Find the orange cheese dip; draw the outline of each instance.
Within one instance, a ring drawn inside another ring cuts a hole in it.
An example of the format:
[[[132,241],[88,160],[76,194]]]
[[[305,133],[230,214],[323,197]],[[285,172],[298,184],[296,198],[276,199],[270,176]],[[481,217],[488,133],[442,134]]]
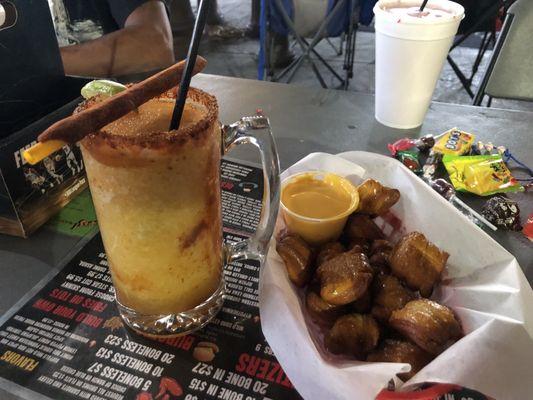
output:
[[[332,218],[344,213],[349,210],[353,202],[351,192],[350,183],[339,177],[333,174],[324,174],[322,179],[318,179],[314,173],[300,175],[288,182],[282,191],[281,200],[284,206],[294,213],[304,217],[316,219],[327,219]]]

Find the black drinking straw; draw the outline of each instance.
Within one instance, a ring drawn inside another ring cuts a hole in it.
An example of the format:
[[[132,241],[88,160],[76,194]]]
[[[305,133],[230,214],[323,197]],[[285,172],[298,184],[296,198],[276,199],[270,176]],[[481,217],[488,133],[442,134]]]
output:
[[[428,2],[428,0],[423,0],[423,2],[420,7],[419,11],[422,12],[427,4]]]
[[[192,72],[197,58],[199,46],[206,22],[206,19],[210,4],[210,0],[201,0],[198,11],[187,55],[185,70],[179,86],[179,92],[177,96],[170,126],[170,130],[178,129],[182,116],[187,94],[192,76]]]

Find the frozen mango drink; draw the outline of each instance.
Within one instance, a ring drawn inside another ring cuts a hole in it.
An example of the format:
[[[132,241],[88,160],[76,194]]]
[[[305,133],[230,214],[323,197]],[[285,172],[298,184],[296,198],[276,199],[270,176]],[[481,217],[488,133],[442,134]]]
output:
[[[84,89],[87,100],[70,116],[54,124],[39,136],[39,142],[23,155],[29,163],[36,163],[63,143],[80,142],[94,204],[115,290],[118,310],[124,322],[139,333],[149,336],[166,337],[189,333],[204,326],[222,307],[225,291],[223,268],[226,263],[242,259],[264,259],[277,215],[279,200],[279,162],[268,119],[261,115],[242,118],[234,124],[221,127],[218,121],[218,106],[215,97],[197,89],[190,87],[178,130],[169,130],[176,101],[176,85],[186,65],[181,62],[139,83],[126,88],[103,81],[93,81]],[[224,245],[222,239],[220,173],[220,161],[223,153],[242,143],[251,143],[260,149],[265,179],[263,209],[256,234],[245,241]],[[207,62],[199,56],[192,72],[201,70]]]
[[[179,130],[168,132],[174,104],[174,98],[163,96],[150,100],[134,111],[104,127],[101,131],[83,138],[81,145],[91,191],[119,305],[143,315],[164,315],[187,311],[208,300],[222,285],[222,242],[219,167],[221,152],[221,137],[217,117],[217,102],[212,96],[191,88]]]
[[[211,189],[219,187],[220,131],[215,121],[217,116],[216,103],[208,94],[192,91],[184,112],[180,128],[176,133],[167,133],[175,100],[167,98],[152,99],[133,112],[108,125],[97,135],[90,135],[82,141],[82,149],[93,199],[119,304],[145,314],[162,314],[189,310],[209,298],[220,285],[222,263],[220,191]],[[202,129],[194,129],[201,121]]]

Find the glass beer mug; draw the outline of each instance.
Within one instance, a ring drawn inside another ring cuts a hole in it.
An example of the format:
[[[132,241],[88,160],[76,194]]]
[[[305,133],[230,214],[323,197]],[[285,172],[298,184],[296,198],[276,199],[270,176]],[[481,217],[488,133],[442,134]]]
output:
[[[250,258],[263,260],[274,227],[279,201],[279,162],[274,141],[266,118],[262,116],[244,118],[231,126],[221,127],[218,121],[218,107],[215,97],[195,88],[190,88],[179,130],[168,131],[176,94],[170,92],[150,100],[132,112],[82,139],[81,146],[92,196],[116,294],[118,310],[126,324],[143,335],[159,337],[185,334],[204,326],[222,307],[224,290],[223,266],[231,261]],[[240,143],[253,143],[261,152],[265,181],[264,201],[261,219],[255,236],[245,241],[230,245],[223,245],[221,207],[220,174],[221,155]]]

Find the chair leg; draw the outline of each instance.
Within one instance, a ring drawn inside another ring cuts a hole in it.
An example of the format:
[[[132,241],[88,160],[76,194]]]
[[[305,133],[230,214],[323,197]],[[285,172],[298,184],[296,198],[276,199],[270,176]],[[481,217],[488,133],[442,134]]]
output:
[[[356,42],[356,38],[358,27],[358,25],[356,25],[352,28],[351,35],[352,39],[351,40],[351,47],[350,51],[349,64],[350,78],[352,77],[353,73],[353,67],[355,58]]]
[[[328,88],[326,83],[325,82],[316,65],[309,55],[310,54],[304,54],[297,60],[295,65],[292,69],[291,73],[287,79],[287,83],[290,83],[303,63],[303,61],[307,59],[308,60],[313,71],[322,88]]]
[[[272,52],[272,44],[271,42],[268,46],[269,49],[268,54],[269,59],[268,64],[268,71],[267,75],[269,80],[273,82],[276,82],[276,78],[275,71],[274,67],[271,65],[270,60]]]
[[[342,40],[341,40],[339,48],[336,47],[334,43],[333,43],[329,37],[327,37],[326,40],[327,42],[330,46],[335,52],[338,56],[342,55]]]
[[[346,43],[347,45],[345,54],[346,54],[345,60],[343,64],[344,75],[344,79],[342,83],[342,88],[343,90],[347,90],[349,85],[349,81],[353,72],[351,67],[347,61],[350,57],[351,47],[351,40],[347,40]]]
[[[349,82],[353,75],[353,64],[355,48],[355,43],[356,29],[350,26],[349,31],[347,38],[346,45],[345,58],[343,68],[345,72],[345,76],[343,84],[343,90],[347,90],[349,86]]]
[[[343,79],[331,66],[317,51],[313,49],[312,52],[323,65],[329,70],[332,75],[342,83],[343,81]]]
[[[265,52],[264,56],[265,60],[265,80],[272,80],[273,74],[274,76],[271,66],[270,62],[271,54],[271,45],[270,34],[268,30],[267,30],[265,34],[264,40],[265,42],[263,46],[264,46],[264,52]]]
[[[259,16],[264,18],[265,26],[263,27],[260,26],[260,38],[263,42],[264,55],[264,74],[263,79],[270,81],[274,81],[274,71],[271,64],[272,45],[270,25],[269,20],[269,0],[262,0],[260,3],[260,12],[264,12],[265,14]],[[264,28],[264,35],[261,35],[262,31]]]
[[[282,79],[296,64],[298,61],[300,57],[297,57],[286,67],[278,74],[276,78],[278,81]]]
[[[311,51],[317,58],[338,80],[342,82],[344,80],[340,76],[328,63],[314,48],[311,48]],[[305,38],[302,38],[302,41],[308,46],[310,45],[309,44]]]
[[[473,100],[473,105],[477,106],[481,105],[485,92],[487,86],[491,75],[504,43],[507,35],[510,29],[514,16],[513,14],[507,14],[504,22],[499,36],[497,40],[490,60],[485,73],[475,96]]]
[[[454,42],[450,49],[449,53],[458,46],[479,29],[480,26],[485,23],[488,19],[496,16],[501,7],[505,5],[505,0],[495,0],[481,15],[474,24],[457,39]],[[448,61],[466,91],[471,98],[475,98],[471,88],[471,81],[475,73],[472,74],[470,79],[466,78],[465,74],[460,69],[450,56],[448,55]],[[483,41],[481,47],[483,47]]]
[[[450,55],[447,55],[447,60],[450,65],[454,71],[461,83],[468,95],[473,99],[474,95],[470,87],[470,83],[466,77],[457,65]]]
[[[294,78],[297,72],[303,63],[303,62],[305,58],[302,56],[300,56],[296,61],[292,67],[290,71],[290,73],[286,81],[286,83],[290,83]]]
[[[345,46],[346,46],[345,50],[345,54],[343,64],[343,68],[345,71],[349,68],[348,63],[349,65],[350,54],[351,48],[352,34],[351,36],[352,29],[350,26],[346,35]]]
[[[477,73],[483,59],[491,43],[495,46],[495,42],[496,32],[494,28],[490,33],[484,45],[479,54],[480,55],[479,57],[473,65],[472,74],[469,80],[471,84],[472,82],[474,77]]]
[[[357,26],[353,29],[352,36],[350,54],[350,58],[349,65],[346,71],[345,88],[345,90],[347,90],[349,85],[350,80],[353,78],[353,69],[355,56],[356,42]]]
[[[474,77],[486,51],[490,42],[491,34],[492,36],[492,30],[491,32],[485,31],[479,49],[473,64],[471,74],[468,80],[471,83]]]
[[[358,27],[358,21],[356,17],[359,13],[359,8],[354,7],[352,0],[350,0],[350,23],[348,29],[345,54],[346,54],[343,66],[343,68],[345,71],[345,77],[343,87],[344,90],[347,90],[349,86],[350,80],[353,76],[353,68],[355,56],[356,40],[356,35]]]
[[[267,75],[270,81],[275,82],[278,80],[276,78],[275,67],[271,64],[273,51],[274,44],[272,38],[272,36],[270,30],[267,34],[267,45],[265,46],[266,52],[266,61],[267,71],[268,71]]]
[[[322,88],[327,89],[328,87],[320,72],[315,64],[309,56],[307,58],[310,63],[312,68],[316,75]]]

